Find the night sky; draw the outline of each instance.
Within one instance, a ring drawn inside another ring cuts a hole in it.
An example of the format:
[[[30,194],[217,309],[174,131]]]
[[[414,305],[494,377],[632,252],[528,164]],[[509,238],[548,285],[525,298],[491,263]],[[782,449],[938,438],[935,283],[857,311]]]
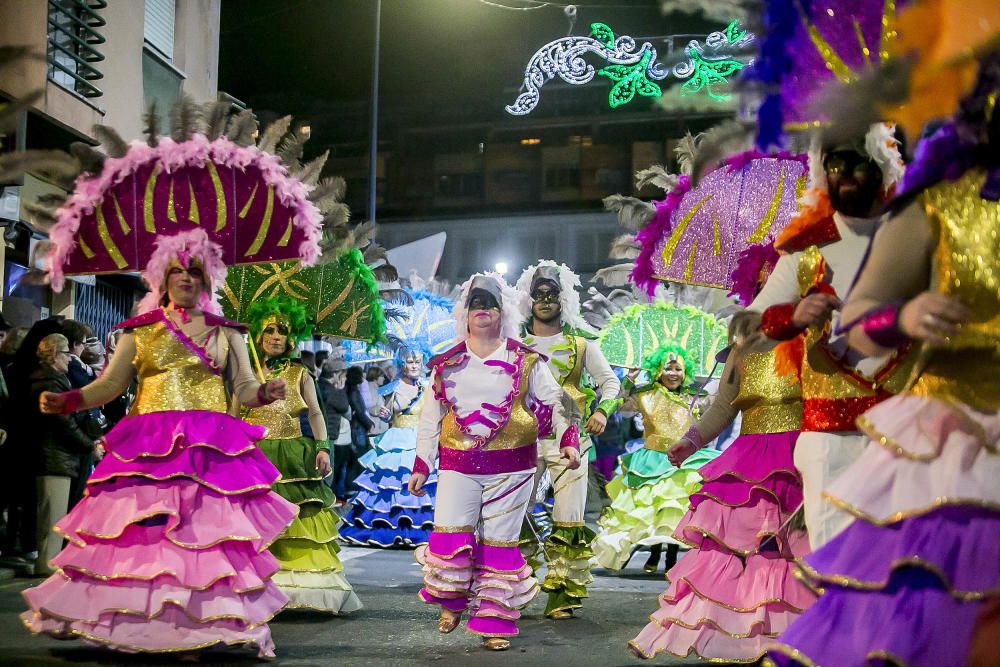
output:
[[[506,11],[475,0],[383,0],[380,107],[383,123],[422,121],[418,119],[477,121],[510,120],[503,107],[515,98],[528,60],[539,47],[568,33],[569,25],[561,7],[550,7],[529,11]],[[223,0],[219,87],[266,115],[267,111],[309,116],[314,125],[335,124],[345,133],[355,133],[367,123],[374,30],[375,0]],[[606,22],[619,34],[650,36],[721,28],[683,16],[663,17],[655,0],[592,0],[580,4],[573,34],[588,35],[590,22]],[[496,0],[513,6],[518,0]]]

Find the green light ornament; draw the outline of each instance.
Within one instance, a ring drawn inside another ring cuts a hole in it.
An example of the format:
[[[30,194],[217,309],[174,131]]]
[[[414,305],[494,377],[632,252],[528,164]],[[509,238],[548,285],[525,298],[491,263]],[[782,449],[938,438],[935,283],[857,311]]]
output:
[[[612,83],[608,99],[611,109],[630,103],[636,96],[658,98],[664,93],[658,83],[671,75],[686,82],[681,86],[684,94],[703,91],[714,100],[726,100],[729,96],[718,93],[714,87],[725,83],[748,65],[731,54],[754,41],[754,35],[740,28],[739,22],[733,20],[724,31],[713,32],[706,37],[704,45],[696,40],[689,41],[684,51],[688,59],[669,70],[657,61],[657,52],[650,42],[644,42],[637,48],[635,39],[626,35],[617,36],[609,26],[599,22],[591,24],[591,36],[569,36],[550,42],[537,51],[528,63],[520,92],[514,103],[505,107],[511,115],[528,115],[540,102],[540,88],[556,77],[574,86],[590,83],[597,75],[607,77]],[[609,63],[599,70],[584,59],[587,54],[597,55]]]

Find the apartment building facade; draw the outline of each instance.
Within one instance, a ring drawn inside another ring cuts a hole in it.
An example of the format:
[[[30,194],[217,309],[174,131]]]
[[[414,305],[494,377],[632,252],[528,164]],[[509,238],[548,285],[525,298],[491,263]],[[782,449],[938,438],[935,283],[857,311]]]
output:
[[[66,149],[74,140],[95,144],[92,128],[96,123],[113,127],[127,140],[140,137],[146,108],[154,99],[164,114],[182,92],[199,101],[213,101],[218,93],[218,60],[221,0],[0,0],[0,46],[26,46],[32,55],[0,69],[0,104],[42,90],[41,98],[20,119],[17,129],[2,139],[3,152],[41,148]],[[19,280],[29,268],[32,247],[43,234],[31,226],[24,205],[55,186],[29,173],[17,182],[1,184],[0,215],[4,243],[0,245],[0,283],[3,287],[0,305],[6,319],[14,325],[25,325],[53,313],[86,320],[102,333],[129,314],[138,284],[137,278],[125,276],[88,278],[71,282],[61,294]]]

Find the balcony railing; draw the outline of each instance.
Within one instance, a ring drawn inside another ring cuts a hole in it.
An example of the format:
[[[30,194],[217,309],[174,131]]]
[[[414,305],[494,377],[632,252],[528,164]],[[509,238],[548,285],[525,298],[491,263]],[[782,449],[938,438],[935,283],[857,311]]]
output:
[[[86,98],[98,98],[104,93],[93,82],[103,79],[103,73],[95,66],[104,60],[104,55],[97,49],[107,41],[99,30],[107,24],[98,12],[108,7],[106,0],[48,0],[48,79]]]

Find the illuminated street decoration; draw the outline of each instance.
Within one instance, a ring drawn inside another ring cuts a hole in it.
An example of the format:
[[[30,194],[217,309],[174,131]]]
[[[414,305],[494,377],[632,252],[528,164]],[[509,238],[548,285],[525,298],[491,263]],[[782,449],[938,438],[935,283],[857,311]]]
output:
[[[682,85],[682,93],[694,93],[704,90],[709,97],[716,100],[727,100],[730,95],[716,92],[713,86],[728,83],[728,78],[736,74],[749,64],[721,54],[724,49],[738,50],[750,44],[754,38],[753,34],[740,29],[739,22],[734,19],[724,31],[711,33],[707,36],[704,47],[696,40],[690,41],[686,47],[687,61],[675,65],[671,71],[676,78],[688,80]],[[706,47],[710,54],[706,56]]]
[[[663,93],[658,83],[670,75],[683,80],[682,93],[704,92],[714,99],[726,99],[726,95],[719,93],[713,88],[744,68],[746,64],[730,55],[753,41],[754,35],[740,28],[738,21],[732,21],[724,31],[714,32],[707,36],[704,46],[697,40],[690,41],[685,48],[686,59],[669,70],[657,61],[657,52],[650,42],[643,42],[637,49],[635,39],[627,35],[616,36],[610,27],[602,23],[592,23],[590,36],[569,36],[550,42],[537,51],[528,63],[520,93],[512,105],[505,106],[511,115],[528,115],[540,101],[540,87],[557,76],[570,85],[583,85],[592,81],[596,75],[605,76],[612,82],[608,100],[611,107],[616,108],[632,101],[635,96],[658,97]],[[609,63],[599,70],[584,59],[585,54],[595,54]]]

